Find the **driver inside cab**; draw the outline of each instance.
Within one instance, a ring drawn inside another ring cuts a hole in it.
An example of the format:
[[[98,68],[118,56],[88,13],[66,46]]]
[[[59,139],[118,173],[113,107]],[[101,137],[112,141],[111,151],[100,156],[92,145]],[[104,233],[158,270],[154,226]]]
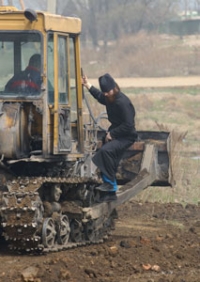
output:
[[[26,69],[18,73],[11,78],[7,83],[4,91],[10,93],[15,93],[31,95],[40,94],[42,81],[41,76],[41,58],[40,54],[35,54],[30,57],[28,67],[27,65]]]

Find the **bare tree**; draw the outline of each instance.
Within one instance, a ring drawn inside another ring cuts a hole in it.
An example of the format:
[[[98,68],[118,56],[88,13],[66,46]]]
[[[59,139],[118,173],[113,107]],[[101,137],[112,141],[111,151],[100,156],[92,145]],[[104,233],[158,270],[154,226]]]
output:
[[[175,9],[177,2],[178,1],[170,0],[153,0],[155,1],[151,1],[150,5],[146,6],[145,11],[146,11],[145,16],[146,14],[146,20],[148,25],[151,30],[153,29],[153,30],[157,31],[161,25],[163,23],[169,20],[175,13]]]
[[[181,5],[186,8],[190,0],[111,0],[64,0],[55,0],[57,3],[57,13],[62,15],[69,16],[76,15],[82,19],[82,40],[85,42],[92,42],[93,46],[98,46],[100,40],[103,42],[105,49],[109,41],[118,39],[123,34],[137,33],[141,30],[157,30],[162,22],[164,22],[169,19],[174,12],[176,3]],[[42,9],[46,9],[46,4],[48,0],[34,0],[34,8],[38,5]],[[31,0],[24,0],[27,8],[27,3],[32,4]],[[199,4],[200,0],[195,1]]]
[[[200,12],[200,0],[195,0],[195,8],[198,12],[199,14]]]

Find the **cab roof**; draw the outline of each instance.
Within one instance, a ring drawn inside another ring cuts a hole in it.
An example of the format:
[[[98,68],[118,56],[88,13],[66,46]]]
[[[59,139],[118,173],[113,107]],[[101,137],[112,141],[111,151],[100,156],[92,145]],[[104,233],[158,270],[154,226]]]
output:
[[[78,34],[81,32],[81,19],[77,17],[67,17],[59,15],[53,14],[43,11],[34,11],[37,15],[37,19],[35,21],[31,21],[26,18],[24,13],[25,11],[18,10],[18,9],[12,6],[0,6],[0,30],[24,30],[37,29],[41,31],[50,31],[48,30],[54,31],[71,33]]]

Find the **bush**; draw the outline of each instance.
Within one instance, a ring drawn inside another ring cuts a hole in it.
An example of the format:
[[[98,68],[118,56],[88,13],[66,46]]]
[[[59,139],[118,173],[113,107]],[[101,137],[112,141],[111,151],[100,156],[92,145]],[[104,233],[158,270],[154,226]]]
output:
[[[191,36],[183,37],[155,34],[147,34],[144,32],[138,33],[140,34],[129,36],[125,35],[116,42],[112,42],[106,47],[99,44],[99,48],[95,49],[91,47],[82,49],[82,62],[84,67],[87,71],[88,76],[92,77],[96,77],[105,72],[110,72],[115,77],[160,77],[175,76],[196,75],[200,75],[200,50],[198,47],[200,40],[199,36]]]

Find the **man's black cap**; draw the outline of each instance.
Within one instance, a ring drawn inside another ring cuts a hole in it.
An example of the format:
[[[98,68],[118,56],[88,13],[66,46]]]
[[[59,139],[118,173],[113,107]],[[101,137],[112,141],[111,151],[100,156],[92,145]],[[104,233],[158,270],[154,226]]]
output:
[[[105,92],[107,93],[108,92],[116,87],[116,83],[114,79],[109,75],[111,74],[106,73],[106,74],[100,77],[99,78],[99,84],[102,92],[105,93]]]

